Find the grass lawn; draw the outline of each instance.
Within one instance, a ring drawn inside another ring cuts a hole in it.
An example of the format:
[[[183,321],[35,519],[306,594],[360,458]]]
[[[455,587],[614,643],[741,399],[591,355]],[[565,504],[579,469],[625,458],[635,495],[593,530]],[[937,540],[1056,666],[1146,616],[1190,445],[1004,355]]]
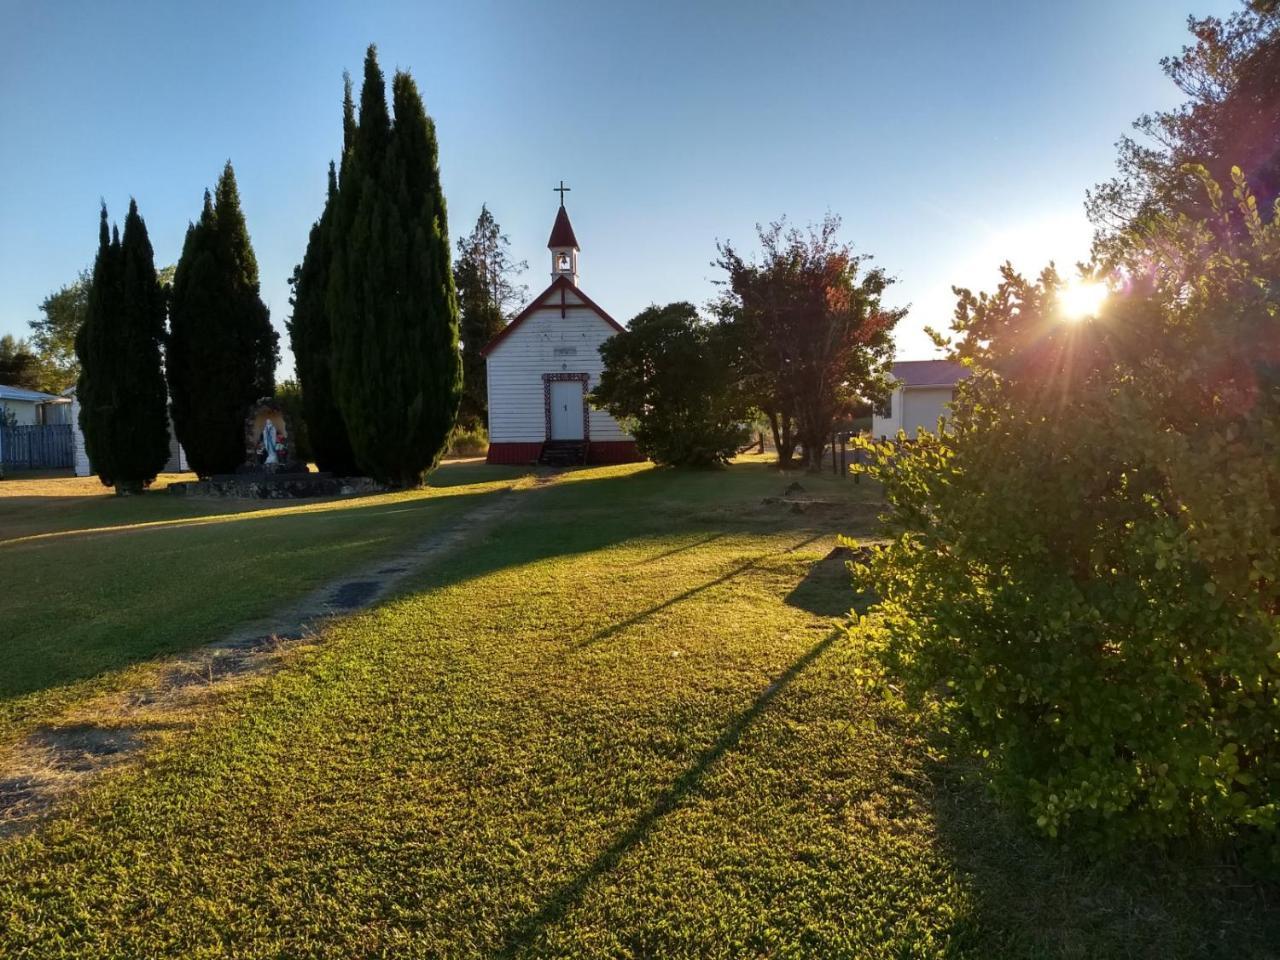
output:
[[[237,690],[138,764],[106,776],[33,834],[0,841],[0,955],[103,957],[1115,957],[1272,956],[1280,928],[1266,891],[1239,883],[1235,874],[1140,854],[1124,865],[1090,866],[1012,826],[936,752],[936,732],[859,691],[859,639],[839,627],[852,594],[838,563],[824,560],[837,532],[874,535],[874,490],[827,478],[801,478],[810,494],[846,502],[801,513],[760,502],[786,483],[759,463],[743,463],[726,472],[685,474],[634,466],[573,471],[547,487],[517,490],[521,507],[499,528],[423,571],[402,596],[327,629],[320,643],[295,649],[283,669]],[[208,606],[227,619],[291,562],[314,563],[338,537],[341,551],[380,550],[397,522],[378,529],[380,510],[403,509],[419,529],[491,487],[470,482],[397,501],[361,500],[286,519],[265,510],[215,523],[10,543],[10,592],[37,586],[60,611],[76,609],[71,591],[25,574],[47,549],[91,574],[93,604],[112,623],[149,597],[161,607],[129,629]],[[217,552],[220,572],[284,527],[247,586],[208,603],[192,576],[168,568]],[[4,664],[25,659],[27,646],[9,642],[8,623],[58,631],[62,620],[30,610],[0,627]],[[105,589],[122,555],[153,590],[118,600]],[[145,548],[162,537],[169,552],[203,536],[185,560]]]
[[[412,542],[440,524],[520,482],[521,471],[472,463],[446,465],[424,491],[309,503],[187,499],[156,491],[140,497],[117,498],[93,477],[0,482],[0,564],[5,570],[0,628],[0,743],[87,691],[130,681],[127,666],[157,655],[180,651],[216,639],[232,627],[299,597],[347,569]],[[159,488],[181,475],[160,477]]]

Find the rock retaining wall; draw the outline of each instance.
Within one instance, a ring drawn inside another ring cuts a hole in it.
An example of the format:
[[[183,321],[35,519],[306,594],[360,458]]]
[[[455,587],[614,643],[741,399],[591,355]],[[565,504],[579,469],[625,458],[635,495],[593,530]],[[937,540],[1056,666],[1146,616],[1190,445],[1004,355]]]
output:
[[[203,481],[172,483],[167,489],[177,495],[196,497],[248,499],[293,499],[374,493],[384,491],[386,487],[367,477],[340,478],[302,475],[293,477],[240,475],[242,476],[219,476]]]

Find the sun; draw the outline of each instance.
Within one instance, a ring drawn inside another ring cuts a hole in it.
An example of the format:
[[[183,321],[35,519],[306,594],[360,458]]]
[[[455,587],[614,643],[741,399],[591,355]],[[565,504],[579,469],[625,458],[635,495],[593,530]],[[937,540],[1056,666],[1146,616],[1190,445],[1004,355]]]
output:
[[[1062,318],[1074,322],[1097,314],[1110,291],[1103,282],[1078,279],[1071,279],[1059,290],[1057,300],[1058,309]]]

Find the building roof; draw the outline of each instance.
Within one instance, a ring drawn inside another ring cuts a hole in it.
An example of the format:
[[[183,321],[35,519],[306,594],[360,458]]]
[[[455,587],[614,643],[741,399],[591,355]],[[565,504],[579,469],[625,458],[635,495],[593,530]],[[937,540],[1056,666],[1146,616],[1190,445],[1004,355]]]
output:
[[[566,210],[562,203],[559,208],[547,246],[552,249],[570,247],[576,250],[580,249]]]
[[[549,302],[550,296],[558,290],[572,291],[582,302],[581,304],[568,304],[572,307],[584,306],[595,313],[618,332],[625,332],[625,328],[574,285],[568,276],[563,274],[556,277],[547,288],[530,302],[528,306],[482,348],[481,355],[485,357],[524,322],[541,308],[559,306],[558,302]]]
[[[921,360],[919,361],[900,361],[892,364],[891,375],[905,387],[953,386],[960,380],[970,375],[968,369],[959,363],[947,360]]]
[[[62,402],[63,398],[49,394],[18,387],[0,384],[0,400],[14,400],[40,403],[45,402]]]

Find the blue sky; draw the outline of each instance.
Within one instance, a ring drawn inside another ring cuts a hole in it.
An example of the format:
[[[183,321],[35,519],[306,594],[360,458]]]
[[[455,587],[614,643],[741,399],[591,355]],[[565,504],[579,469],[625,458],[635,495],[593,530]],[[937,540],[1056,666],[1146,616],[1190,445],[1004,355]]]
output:
[[[234,163],[273,321],[284,336],[289,277],[323,202],[327,162],[339,149],[342,70],[359,75],[365,45],[376,41],[384,70],[410,69],[436,122],[452,237],[467,232],[486,201],[531,269],[525,279],[534,294],[549,280],[546,240],[558,201],[550,189],[562,178],[573,188],[566,201],[582,246],[582,288],[622,321],[654,302],[710,299],[717,239],[753,246],[755,223],[785,215],[801,225],[831,211],[844,217],[844,236],[899,279],[889,299],[912,310],[897,335],[901,359],[931,355],[922,327],[947,325],[954,283],[989,289],[1004,258],[1031,272],[1051,258],[1068,265],[1088,252],[1083,192],[1113,171],[1115,141],[1138,114],[1177,102],[1157,63],[1185,42],[1185,15],[1234,11],[1231,0],[1113,0],[877,3],[735,2],[216,3],[2,2],[0,40],[0,333],[23,334],[41,299],[93,259],[99,197],[119,221],[136,196],[161,264],[177,260],[186,225],[227,157]]]

